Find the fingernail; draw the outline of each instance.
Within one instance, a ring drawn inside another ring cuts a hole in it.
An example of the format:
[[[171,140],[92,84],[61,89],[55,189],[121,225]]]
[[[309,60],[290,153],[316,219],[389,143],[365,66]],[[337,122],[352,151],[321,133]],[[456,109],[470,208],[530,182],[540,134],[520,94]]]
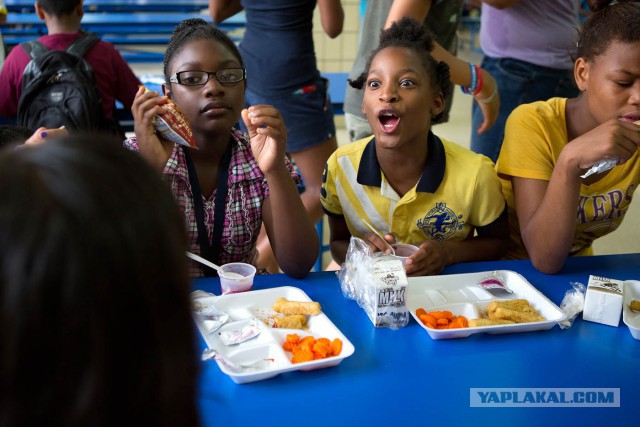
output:
[[[43,139],[47,137],[47,135],[48,135],[46,131],[42,131],[40,135]]]

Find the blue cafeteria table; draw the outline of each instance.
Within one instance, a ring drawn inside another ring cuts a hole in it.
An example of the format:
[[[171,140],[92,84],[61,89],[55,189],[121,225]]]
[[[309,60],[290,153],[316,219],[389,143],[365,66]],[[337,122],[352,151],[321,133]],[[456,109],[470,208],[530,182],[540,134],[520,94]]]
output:
[[[215,362],[203,362],[198,395],[203,426],[277,426],[290,425],[319,426],[463,426],[470,425],[523,427],[534,426],[608,425],[615,420],[621,425],[635,425],[640,399],[640,341],[634,340],[623,322],[617,328],[584,321],[579,316],[571,328],[563,331],[555,325],[552,330],[498,335],[478,334],[465,338],[435,341],[412,319],[408,326],[398,330],[376,329],[356,302],[344,298],[334,272],[319,272],[299,281],[283,275],[258,276],[255,280],[255,290],[289,285],[300,288],[313,300],[321,303],[324,312],[355,346],[355,353],[337,366],[318,370],[289,372],[263,381],[239,385],[222,373]],[[517,271],[558,306],[572,281],[586,283],[590,274],[623,280],[640,278],[640,253],[637,254],[570,258],[559,275],[548,275],[537,272],[528,260],[471,263],[454,265],[446,269],[445,274],[485,271],[504,269]],[[470,407],[471,388],[543,388],[619,389],[619,407]],[[196,279],[193,287],[220,294],[218,279]]]

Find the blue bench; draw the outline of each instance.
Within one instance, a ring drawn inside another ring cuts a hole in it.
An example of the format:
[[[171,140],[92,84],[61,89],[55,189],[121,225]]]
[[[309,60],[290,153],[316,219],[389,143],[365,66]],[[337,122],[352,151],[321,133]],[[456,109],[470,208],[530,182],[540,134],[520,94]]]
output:
[[[147,11],[170,12],[189,12],[200,11],[208,8],[208,0],[84,0],[84,9],[88,12],[142,12]],[[5,0],[5,4],[9,12],[14,13],[35,13],[34,4],[35,0]]]
[[[116,32],[120,34],[139,33],[153,34],[164,33],[170,34],[178,23],[185,19],[200,18],[208,22],[213,23],[210,15],[204,13],[192,12],[173,13],[167,12],[151,12],[137,13],[115,12],[102,13],[98,12],[90,12],[83,15],[81,26],[84,30],[102,33]],[[29,13],[7,14],[7,21],[2,32],[8,34],[16,31],[36,31],[41,34],[46,34],[47,30],[44,21],[39,19],[36,14]],[[230,30],[241,28],[245,26],[245,15],[241,13],[216,25],[221,29]]]
[[[145,62],[162,62],[165,47],[176,25],[184,19],[200,18],[213,24],[211,17],[207,14],[192,12],[171,13],[167,12],[153,12],[135,13],[113,12],[104,13],[90,12],[83,16],[81,26],[83,30],[96,33],[104,40],[114,44],[128,62],[134,63]],[[25,41],[32,40],[47,33],[46,24],[33,13],[7,14],[7,22],[2,30],[4,41],[9,49]],[[245,13],[240,13],[222,23],[215,25],[236,41],[240,38],[232,33],[245,27]],[[161,47],[153,51],[148,47]],[[136,48],[131,45],[142,46]]]

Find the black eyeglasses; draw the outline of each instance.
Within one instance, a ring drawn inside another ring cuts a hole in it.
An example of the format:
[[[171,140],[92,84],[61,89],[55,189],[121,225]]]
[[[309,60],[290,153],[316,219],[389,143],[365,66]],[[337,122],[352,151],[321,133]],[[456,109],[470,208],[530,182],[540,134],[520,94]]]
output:
[[[188,86],[200,86],[206,84],[209,80],[210,76],[214,75],[218,82],[224,85],[232,85],[246,79],[246,70],[242,68],[230,68],[228,69],[224,69],[213,72],[202,71],[196,70],[184,71],[176,73],[170,78],[170,82]]]

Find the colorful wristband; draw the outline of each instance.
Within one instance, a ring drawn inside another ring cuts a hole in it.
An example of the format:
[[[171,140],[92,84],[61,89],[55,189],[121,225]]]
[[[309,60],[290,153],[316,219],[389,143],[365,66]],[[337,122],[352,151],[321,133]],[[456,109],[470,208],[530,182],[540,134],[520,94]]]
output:
[[[466,94],[476,95],[481,92],[483,84],[482,70],[479,66],[475,64],[469,63],[471,74],[471,82],[469,86],[465,87],[466,86],[461,86],[462,92]]]
[[[483,85],[483,79],[482,72],[481,68],[477,65],[473,65],[476,69],[477,79],[477,85],[475,89],[472,93],[473,97],[474,96],[480,93],[482,89]]]

